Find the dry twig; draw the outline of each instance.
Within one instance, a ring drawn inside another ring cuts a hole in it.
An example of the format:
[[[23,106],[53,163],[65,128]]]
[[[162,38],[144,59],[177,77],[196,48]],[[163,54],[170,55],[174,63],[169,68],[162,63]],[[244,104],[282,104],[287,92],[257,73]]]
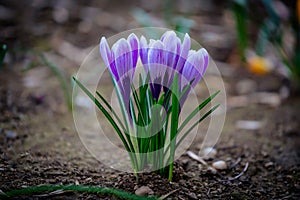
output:
[[[191,158],[197,161],[206,166],[207,166],[207,163],[200,157],[194,153],[190,151],[187,151],[186,154]]]
[[[238,165],[241,161],[242,160],[240,156],[236,161],[235,164],[234,162],[230,168],[233,168]]]
[[[168,193],[160,197],[158,200],[164,200],[165,199],[172,194],[178,191],[180,189],[176,189],[172,191],[171,191]]]
[[[228,178],[229,181],[231,181],[235,180],[239,178],[247,171],[249,164],[248,162],[247,162],[242,172],[239,174],[237,176]]]

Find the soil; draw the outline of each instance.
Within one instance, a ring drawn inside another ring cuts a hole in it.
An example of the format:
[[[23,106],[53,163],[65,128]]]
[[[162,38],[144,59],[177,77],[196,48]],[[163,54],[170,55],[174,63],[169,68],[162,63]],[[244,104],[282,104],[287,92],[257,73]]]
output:
[[[186,155],[181,156],[175,163],[174,180],[170,182],[154,173],[141,173],[138,181],[133,174],[115,171],[93,158],[81,143],[74,126],[72,115],[68,110],[64,100],[64,95],[56,78],[48,68],[36,63],[36,58],[28,51],[12,51],[7,54],[10,58],[0,70],[0,191],[5,192],[14,189],[45,184],[74,184],[100,186],[120,189],[132,193],[142,186],[149,186],[153,191],[153,195],[159,197],[168,194],[167,198],[174,199],[300,199],[300,100],[299,93],[295,92],[275,106],[253,103],[228,110],[226,120],[221,137],[215,147],[218,153],[216,157],[207,161],[209,165],[218,160],[225,160],[229,168],[223,170],[219,170],[215,173]],[[63,27],[52,19],[50,8],[46,6],[42,10],[36,11],[44,17],[42,22],[46,24],[49,31],[46,35],[36,35],[32,33],[37,30],[29,30],[28,41],[15,30],[23,29],[18,18],[13,18],[19,22],[9,23],[3,26],[11,35],[7,36],[4,41],[12,49],[32,48],[45,50],[56,56],[54,62],[61,64],[62,69],[68,74],[74,73],[77,68],[76,61],[66,58],[59,53],[57,40],[65,40],[81,48],[85,48],[94,43],[100,37],[96,33],[103,35],[115,33],[122,30],[126,26],[118,27],[103,27],[99,25],[96,29],[86,33],[78,33],[70,34],[77,26],[80,20],[76,18],[70,13],[70,21]],[[257,83],[257,91],[280,93],[282,78],[274,74],[258,77],[251,74],[236,60],[236,53],[235,46],[226,45],[220,49],[207,42],[207,48],[214,52],[216,57],[230,65],[230,75],[224,75],[228,98],[238,95],[235,84],[246,79],[250,79]],[[117,199],[116,197],[84,193],[77,193],[69,191],[55,194],[47,193],[43,196],[34,195],[18,197],[18,199]],[[110,13],[112,17],[122,17],[132,23],[136,23],[129,13],[113,7],[106,1],[99,3],[92,2],[89,6],[100,7]],[[254,120],[263,122],[263,126],[256,130],[249,130],[237,129],[235,125],[237,120]],[[192,17],[200,23],[205,19],[213,21],[211,13],[221,11],[217,8],[212,11],[206,11],[199,16],[195,13]],[[39,77],[37,81],[42,87],[28,87],[26,80]],[[201,138],[197,137],[189,150],[197,154]],[[73,5],[79,10],[88,6],[83,3]],[[190,31],[195,37],[199,33],[199,29],[195,28]],[[38,65],[32,68],[27,66],[32,63]],[[13,9],[15,5],[3,5]],[[227,15],[219,15],[219,21]],[[153,12],[155,16],[160,17],[160,13]],[[129,1],[128,8],[135,4]],[[227,51],[218,56],[218,51]],[[148,11],[152,11],[151,7],[145,7]],[[215,19],[215,24],[222,24]],[[51,31],[52,27],[56,27],[55,31]],[[25,18],[22,23],[28,23]],[[22,41],[27,41],[25,46]]]

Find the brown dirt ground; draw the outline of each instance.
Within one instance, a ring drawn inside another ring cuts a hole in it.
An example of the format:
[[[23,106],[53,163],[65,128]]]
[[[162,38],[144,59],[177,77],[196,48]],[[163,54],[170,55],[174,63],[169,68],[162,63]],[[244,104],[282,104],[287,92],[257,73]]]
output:
[[[68,113],[47,113],[47,99],[39,105],[32,96],[26,96],[19,86],[20,76],[9,70],[5,70],[1,74],[2,85],[0,89],[1,93],[1,136],[0,184],[2,192],[10,189],[43,184],[73,184],[77,182],[84,185],[94,185],[118,188],[133,193],[136,187],[146,185],[151,188],[156,196],[162,196],[171,191],[176,191],[168,197],[172,199],[213,199],[217,198],[234,199],[299,199],[299,114],[300,102],[298,97],[292,97],[287,100],[279,107],[275,109],[260,105],[252,105],[229,112],[222,136],[215,147],[218,151],[217,159],[224,159],[230,167],[226,170],[213,174],[205,168],[199,169],[199,164],[186,156],[182,156],[176,163],[174,182],[170,182],[153,173],[142,174],[138,182],[132,174],[118,172],[111,170],[91,157],[80,142],[75,130],[69,121],[70,117]],[[235,120],[240,119],[246,116],[252,120],[263,119],[268,121],[265,127],[258,131],[247,131],[235,130],[232,126]],[[112,198],[87,194],[68,193],[48,197],[55,199],[92,199],[96,198],[107,199]],[[238,175],[244,168],[246,163],[250,163],[248,169],[239,179],[229,181],[228,178]],[[8,130],[16,133],[17,137],[9,137],[4,134]],[[190,150],[197,152],[197,140]],[[55,115],[55,119],[48,116]],[[239,163],[233,164],[239,159]]]
[[[126,28],[106,27],[99,27],[89,33],[77,33],[78,18],[64,25],[58,25],[51,19],[51,13],[47,7],[38,12],[35,23],[37,28],[44,23],[48,24],[45,35],[34,35],[35,30],[33,25],[27,27],[25,35],[23,31],[24,27],[17,24],[23,20],[26,25],[26,17],[17,19],[3,25],[4,29],[2,36],[12,49],[20,48],[18,52],[12,55],[11,59],[16,60],[11,65],[0,69],[0,189],[4,192],[12,189],[43,184],[75,184],[101,186],[117,188],[133,193],[138,186],[148,186],[154,191],[154,195],[159,197],[173,191],[168,198],[173,199],[300,199],[300,152],[299,148],[300,140],[300,97],[298,93],[293,94],[278,107],[254,104],[228,111],[225,125],[220,139],[215,147],[218,151],[216,159],[207,161],[210,165],[215,160],[221,159],[226,161],[229,167],[225,170],[213,174],[204,167],[199,168],[199,164],[184,154],[175,164],[174,180],[171,182],[153,173],[142,173],[138,181],[132,174],[118,172],[108,168],[96,160],[89,154],[80,141],[74,127],[71,113],[67,112],[63,96],[55,77],[47,70],[40,66],[36,68],[46,72],[45,87],[38,92],[24,87],[24,79],[29,73],[14,64],[22,62],[23,66],[31,59],[30,54],[22,52],[22,48],[36,47],[41,50],[55,49],[55,37],[60,37],[80,47],[86,47],[98,41],[99,35],[110,35]],[[279,91],[275,83],[280,83],[281,79],[271,75],[263,77],[254,77],[241,68],[234,68],[232,75],[224,79],[228,86],[227,95],[235,95],[235,84],[240,80],[247,78],[254,79],[258,84],[261,91]],[[68,192],[44,197],[32,196],[24,196],[23,199],[117,199],[113,197],[81,193]],[[116,14],[111,16],[121,17],[132,22],[132,17],[123,7],[118,9],[107,1],[96,3],[92,0],[91,6],[102,6],[103,10]],[[235,128],[235,122],[240,119],[265,121],[263,128],[255,131],[239,130]],[[213,55],[226,61],[222,56],[231,56],[231,60],[236,60],[236,51],[226,45],[219,48],[215,46],[208,51]],[[208,22],[214,25],[223,26],[222,21],[216,22],[216,17],[209,12],[205,11],[205,15],[198,16],[195,12],[193,19],[199,23]],[[189,149],[194,152],[199,151],[199,142],[202,138],[198,138]],[[248,162],[248,169],[241,177],[233,180],[228,179],[241,173]],[[191,34],[197,37],[199,29],[193,29]],[[161,12],[152,10],[154,15],[161,16]],[[80,2],[77,6],[86,6],[90,4]],[[130,7],[134,3],[130,1],[126,6]],[[73,72],[75,67],[65,70]],[[206,26],[207,30],[212,27]]]

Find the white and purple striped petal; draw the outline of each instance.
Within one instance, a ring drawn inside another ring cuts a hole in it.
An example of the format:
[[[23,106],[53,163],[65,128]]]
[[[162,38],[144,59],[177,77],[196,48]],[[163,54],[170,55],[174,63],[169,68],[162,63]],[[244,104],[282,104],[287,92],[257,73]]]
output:
[[[190,50],[191,44],[191,40],[188,34],[185,34],[182,44],[181,41],[174,31],[166,31],[160,39],[161,40],[156,40],[150,39],[150,40],[148,45],[146,39],[142,36],[140,40],[141,49],[140,54],[141,60],[144,66],[145,71],[150,74],[150,85],[154,83],[164,85],[164,89],[170,87],[173,82],[174,72],[179,73],[179,84],[181,91],[186,86],[192,81],[192,87],[199,83],[207,68],[208,64],[208,55],[207,51],[203,48],[197,51]],[[155,88],[152,88],[153,94],[157,100],[162,88],[155,85]]]
[[[150,82],[151,90],[155,99],[158,99],[161,92],[161,88],[164,87],[164,91],[166,92],[173,82],[174,72],[179,73],[179,86],[181,90],[193,81],[191,86],[193,87],[198,84],[207,69],[209,57],[207,51],[203,48],[197,51],[191,50],[191,40],[188,34],[185,34],[183,41],[181,41],[174,31],[166,31],[159,40],[150,39],[149,44],[147,42],[146,38],[142,36],[139,41],[134,33],[129,35],[127,39],[122,38],[115,43],[111,49],[109,47],[105,38],[102,38],[100,44],[100,52],[104,62],[108,67],[113,77],[117,82],[120,80],[119,86],[126,97],[126,93],[130,94],[128,85],[132,81],[139,56],[144,67],[145,72],[150,75]]]
[[[109,69],[111,74],[114,76],[112,77],[118,77],[118,73],[116,68],[115,65],[112,65],[113,56],[109,47],[105,38],[106,37],[102,37],[100,43],[100,53],[105,64]]]
[[[100,53],[103,60],[105,64],[109,69],[115,80],[117,81],[123,76],[127,75],[131,77],[132,80],[136,66],[138,58],[140,46],[139,48],[139,41],[135,34],[130,34],[127,39],[122,38],[115,43],[112,47],[111,50],[109,47],[105,38],[103,37],[101,38],[100,45]]]
[[[197,51],[191,50],[190,49],[189,54],[187,59],[182,70],[183,79],[187,79],[182,83],[183,88],[188,83],[184,83],[184,82],[188,81],[193,81],[192,85],[193,87],[198,84],[205,72],[208,65],[208,54],[206,50],[202,48],[196,52]]]
[[[103,36],[100,43],[100,53],[105,64],[108,67],[114,81],[116,81],[118,87],[120,91],[127,109],[129,111],[130,86],[132,82],[137,62],[139,54],[139,41],[135,34],[130,34],[127,39],[122,38],[115,43],[110,50],[105,38]]]

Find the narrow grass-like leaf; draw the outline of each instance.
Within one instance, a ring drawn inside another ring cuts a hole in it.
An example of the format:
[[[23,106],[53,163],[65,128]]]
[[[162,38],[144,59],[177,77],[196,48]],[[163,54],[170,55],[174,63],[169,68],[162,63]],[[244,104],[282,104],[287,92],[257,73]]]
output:
[[[245,0],[234,0],[233,3],[232,9],[235,16],[236,26],[236,30],[238,39],[239,53],[242,60],[245,60],[245,51],[247,47],[248,43],[247,30],[246,21],[247,23],[247,13],[246,9],[247,1]]]
[[[179,101],[178,96],[179,98],[178,78],[178,74],[176,73],[175,73],[173,85],[172,94],[172,106],[171,121],[170,140],[170,162],[169,173],[168,177],[169,181],[172,181],[173,172],[174,158],[175,151],[176,147],[176,138],[178,125],[179,105]]]
[[[127,151],[130,152],[135,149],[130,149],[130,148],[127,143],[127,142],[124,137],[120,129],[112,117],[108,112],[102,105],[93,95],[81,82],[74,77],[73,78],[73,79],[77,84],[88,96],[96,105],[99,109],[105,116],[111,124],[116,131],[118,135],[122,141]]]
[[[114,85],[120,106],[122,113],[124,121],[126,128],[125,136],[129,144],[130,150],[129,155],[131,159],[133,166],[135,176],[137,177],[137,173],[135,173],[139,170],[137,160],[135,153],[136,152],[139,150],[135,148],[138,146],[136,142],[135,143],[135,138],[129,133],[130,129],[130,124],[131,122],[129,118],[130,117],[127,113],[126,107],[124,103],[123,98],[121,94],[120,89],[115,79],[111,76],[111,79]]]
[[[141,108],[139,99],[136,91],[133,84],[131,84],[131,88],[133,95],[135,103],[136,107],[137,105],[138,113],[140,113],[141,118],[143,126],[147,125],[146,124],[144,118],[142,114],[142,110]]]
[[[0,194],[0,199],[8,199],[15,198],[21,196],[28,195],[32,195],[40,193],[51,192],[59,190],[86,193],[90,193],[102,195],[110,195],[121,198],[121,199],[134,200],[153,200],[157,198],[153,197],[143,197],[134,195],[118,189],[103,187],[94,186],[74,185],[66,185],[68,186],[60,185],[40,185],[38,186],[32,186],[24,188],[19,189],[11,190],[7,192]]]
[[[72,111],[72,100],[70,92],[71,91],[70,87],[71,83],[68,83],[67,79],[65,75],[60,68],[51,62],[46,58],[44,54],[40,53],[38,54],[42,62],[51,69],[53,73],[57,76],[59,80],[64,93],[67,105],[70,111],[71,109]]]
[[[101,94],[97,91],[96,92],[97,96],[101,99],[108,108],[112,113],[117,120],[119,124],[125,133],[127,130],[125,128],[125,127],[120,119],[114,110],[110,105]]]
[[[215,110],[219,107],[220,104],[214,106],[212,106],[214,107],[207,112],[197,121],[185,132],[176,145],[176,149],[186,137],[197,125],[198,124],[206,118]]]
[[[216,92],[209,97],[204,101],[196,108],[194,110],[183,122],[179,128],[178,131],[178,133],[183,129],[196,114],[203,108],[214,98],[215,98],[216,95],[219,94],[220,90]]]
[[[185,94],[186,96],[186,94],[190,89],[192,86],[193,81],[194,83],[195,78],[193,79],[189,82],[190,83],[186,85],[183,89],[180,96],[180,100]]]
[[[138,166],[136,158],[134,154],[136,151],[134,147],[133,141],[130,135],[126,132],[125,133],[126,140],[124,137],[120,129],[117,124],[112,117],[108,112],[102,105],[93,95],[89,90],[82,85],[80,81],[78,81],[74,76],[73,79],[78,85],[88,96],[96,105],[105,116],[111,124],[116,131],[122,142],[125,148],[128,153],[133,164],[133,169],[135,170],[135,174],[137,177],[136,171],[139,169]],[[121,97],[119,96],[118,96],[119,98]]]

